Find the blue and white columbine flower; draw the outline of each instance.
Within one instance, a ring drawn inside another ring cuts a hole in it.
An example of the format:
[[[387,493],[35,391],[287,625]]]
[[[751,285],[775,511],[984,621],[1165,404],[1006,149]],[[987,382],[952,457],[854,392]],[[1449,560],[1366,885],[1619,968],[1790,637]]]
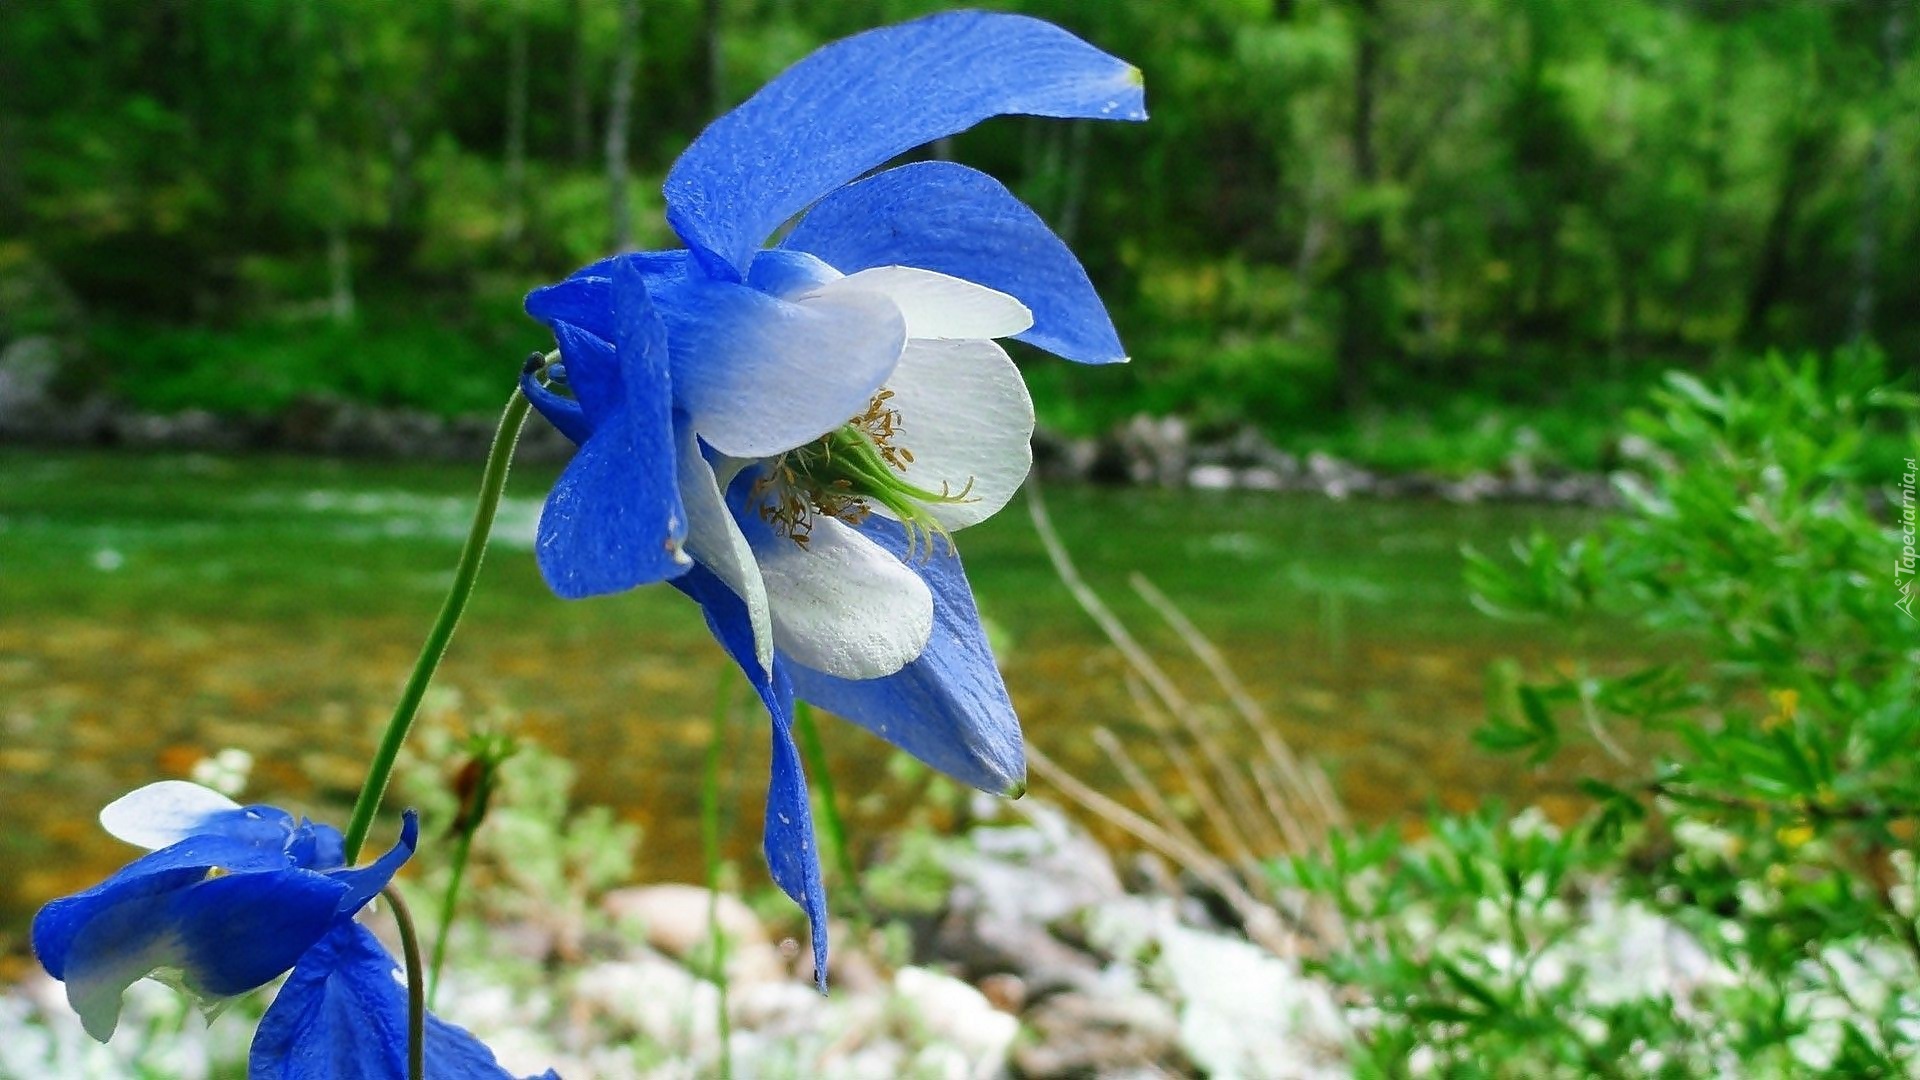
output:
[[[250,1054],[250,1080],[330,1080],[353,1077],[400,1079],[406,1074],[407,1004],[392,958],[355,918],[412,855],[418,836],[417,819],[408,812],[398,844],[364,868],[345,867],[341,833],[270,806],[242,806],[216,791],[183,781],[161,781],[128,794],[103,809],[100,821],[110,834],[151,851],[92,889],[47,903],[32,922],[32,947],[46,971],[61,981],[88,1034],[104,1042],[114,1033],[126,987],[152,974],[208,1002],[239,995],[293,971],[265,1015]],[[430,1075],[459,1080],[508,1077],[471,1034],[430,1017],[426,1044]]]
[[[1019,792],[1025,780],[1019,726],[989,650],[950,534],[1000,510],[1029,472],[1034,410],[1016,366],[994,339],[1010,336],[1074,361],[1102,364],[1126,359],[1106,312],[1077,259],[1032,211],[986,174],[949,162],[919,162],[860,177],[902,153],[998,114],[1144,120],[1140,72],[1053,25],[1021,16],[960,11],[862,34],[814,52],[708,128],[672,166],[665,187],[668,220],[687,248],[613,256],[528,296],[528,311],[554,328],[563,364],[553,387],[530,375],[524,385],[536,407],[581,446],[550,496],[538,529],[537,560],[556,593],[581,598],[668,579],[701,604],[716,635],[753,681],[772,715],[775,740],[764,846],[775,880],[806,909],[813,926],[817,970],[825,976],[824,906],[805,783],[789,730],[795,694],[870,729],[943,771],[990,792]],[[780,226],[806,212],[775,248],[761,247]]]

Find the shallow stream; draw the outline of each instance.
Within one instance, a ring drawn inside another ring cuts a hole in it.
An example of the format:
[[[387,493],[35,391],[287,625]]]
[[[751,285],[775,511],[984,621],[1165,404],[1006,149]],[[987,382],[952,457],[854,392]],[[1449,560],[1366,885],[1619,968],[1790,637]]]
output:
[[[22,954],[25,920],[40,901],[93,882],[131,854],[94,824],[98,806],[149,779],[184,775],[200,757],[239,746],[257,758],[250,795],[342,821],[370,746],[442,596],[466,523],[477,470],[448,465],[8,450],[0,453],[0,953]],[[1329,501],[1318,497],[1091,489],[1050,491],[1051,513],[1087,578],[1196,698],[1221,700],[1177,636],[1127,586],[1130,573],[1144,573],[1219,647],[1287,741],[1323,765],[1356,819],[1410,823],[1431,804],[1463,806],[1480,797],[1565,799],[1553,781],[1473,748],[1488,662],[1509,655],[1535,667],[1562,661],[1571,644],[1537,628],[1495,623],[1471,608],[1461,581],[1461,544],[1497,551],[1532,528],[1570,536],[1593,512],[1535,507]],[[735,678],[693,606],[664,586],[597,601],[561,602],[544,591],[529,551],[547,470],[516,471],[478,592],[440,676],[440,723],[509,722],[579,765],[578,799],[612,805],[645,829],[640,874],[649,880],[701,880],[699,790],[719,688]],[[1118,773],[1089,734],[1097,724],[1142,747],[1151,740],[1128,695],[1122,661],[1056,578],[1021,502],[959,540],[1030,741],[1101,789],[1123,793]],[[885,743],[830,719],[821,730],[854,845],[878,844],[924,793],[925,778],[902,778]],[[728,852],[754,874],[765,743],[744,711],[728,740]],[[1252,748],[1243,728],[1222,726],[1231,753]],[[1157,773],[1176,806],[1184,805],[1174,776]]]

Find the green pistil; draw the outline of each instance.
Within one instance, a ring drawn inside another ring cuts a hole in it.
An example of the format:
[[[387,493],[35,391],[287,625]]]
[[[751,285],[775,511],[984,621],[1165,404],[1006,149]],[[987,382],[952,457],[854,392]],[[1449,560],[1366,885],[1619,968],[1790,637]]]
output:
[[[930,506],[968,502],[971,482],[959,492],[933,491],[909,482],[900,471],[912,457],[900,448],[883,444],[859,423],[848,423],[807,446],[788,453],[773,465],[770,481],[787,489],[769,494],[773,509],[764,516],[801,544],[810,526],[806,516],[818,512],[857,525],[875,505],[884,509],[903,524],[908,536],[908,556],[931,557],[936,536],[953,549],[949,531],[930,511]]]

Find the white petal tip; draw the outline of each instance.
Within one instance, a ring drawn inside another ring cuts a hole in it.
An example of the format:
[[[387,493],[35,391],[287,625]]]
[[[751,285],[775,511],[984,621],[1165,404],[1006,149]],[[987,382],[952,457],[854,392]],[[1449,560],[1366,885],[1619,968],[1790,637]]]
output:
[[[167,780],[152,783],[120,797],[100,811],[99,820],[105,831],[123,841],[152,850],[167,847],[195,833],[206,819],[215,814],[240,809],[240,804],[213,789],[183,780]]]

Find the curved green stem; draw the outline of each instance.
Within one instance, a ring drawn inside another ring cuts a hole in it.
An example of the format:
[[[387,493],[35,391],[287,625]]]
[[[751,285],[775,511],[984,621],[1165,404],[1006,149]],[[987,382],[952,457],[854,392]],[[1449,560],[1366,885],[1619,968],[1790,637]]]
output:
[[[519,433],[529,411],[529,400],[517,389],[504,411],[489,452],[474,517],[456,568],[454,581],[423,647],[385,731],[357,799],[345,835],[344,853],[348,866],[355,862],[386,790],[396,760],[433,675],[450,642],[453,632],[472,592],[495,517]]]
[[[381,890],[392,909],[400,937],[405,967],[408,997],[408,1080],[424,1080],[425,996],[422,961],[417,932],[409,910],[396,887],[390,885]]]

